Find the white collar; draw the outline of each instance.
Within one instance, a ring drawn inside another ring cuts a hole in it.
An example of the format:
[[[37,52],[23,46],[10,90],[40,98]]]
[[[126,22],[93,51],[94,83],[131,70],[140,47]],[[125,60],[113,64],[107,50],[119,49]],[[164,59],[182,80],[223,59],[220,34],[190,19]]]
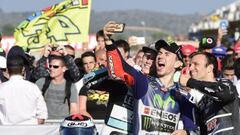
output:
[[[10,80],[14,79],[15,80],[23,79],[23,76],[21,75],[11,75],[10,78]]]

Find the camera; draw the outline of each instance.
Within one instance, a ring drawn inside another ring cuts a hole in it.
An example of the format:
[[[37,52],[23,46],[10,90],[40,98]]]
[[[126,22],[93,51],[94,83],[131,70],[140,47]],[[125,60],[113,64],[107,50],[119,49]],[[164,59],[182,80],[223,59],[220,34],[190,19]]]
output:
[[[56,45],[55,47],[54,45],[52,48],[52,51],[56,51],[57,49]]]

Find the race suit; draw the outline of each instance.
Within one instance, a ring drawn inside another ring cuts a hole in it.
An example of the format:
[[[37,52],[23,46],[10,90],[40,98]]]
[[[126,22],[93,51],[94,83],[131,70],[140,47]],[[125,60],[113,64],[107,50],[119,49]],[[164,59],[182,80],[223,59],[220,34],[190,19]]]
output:
[[[133,112],[134,100],[131,88],[127,86],[127,84],[121,80],[113,80],[108,78],[108,72],[106,68],[103,68],[90,73],[84,76],[83,79],[84,86],[83,87],[91,88],[92,89],[103,90],[109,92],[109,96],[106,113],[106,117],[104,121],[104,123],[105,123],[101,132],[102,135],[132,135],[133,133]]]
[[[165,89],[164,85],[160,81],[158,78],[153,77],[144,75],[139,71],[136,70],[125,62],[121,56],[119,52],[114,45],[106,46],[108,59],[109,72],[111,77],[124,80],[129,85],[133,88],[133,95],[135,100],[134,111],[134,135],[170,135],[173,131],[177,129],[178,124],[180,117],[182,120],[184,125],[184,129],[191,131],[196,130],[197,126],[193,124],[194,109],[193,111],[194,106],[189,100],[180,94],[179,89],[179,85],[176,83],[165,92],[161,89]]]
[[[239,129],[240,131],[239,118],[238,95],[236,89],[233,85],[231,81],[224,79],[217,80],[217,82],[209,82],[199,81],[192,78],[188,80],[187,85],[188,87],[193,88],[195,88],[190,91],[190,93],[193,98],[194,103],[196,104],[200,115],[199,119],[199,123],[202,135],[238,135],[240,134]]]

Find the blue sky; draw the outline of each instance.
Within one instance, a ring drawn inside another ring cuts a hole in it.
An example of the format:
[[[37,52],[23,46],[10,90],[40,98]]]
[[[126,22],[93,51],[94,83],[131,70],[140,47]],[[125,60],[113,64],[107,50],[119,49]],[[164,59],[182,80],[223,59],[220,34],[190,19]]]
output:
[[[197,13],[204,14],[208,14],[216,9],[228,4],[236,0],[92,0],[92,9],[96,11],[122,10],[133,9],[138,9],[154,11],[159,11],[176,14],[192,14]],[[40,10],[47,6],[63,1],[61,0],[0,0],[0,8],[4,10],[3,11],[7,12],[11,12],[34,11]]]

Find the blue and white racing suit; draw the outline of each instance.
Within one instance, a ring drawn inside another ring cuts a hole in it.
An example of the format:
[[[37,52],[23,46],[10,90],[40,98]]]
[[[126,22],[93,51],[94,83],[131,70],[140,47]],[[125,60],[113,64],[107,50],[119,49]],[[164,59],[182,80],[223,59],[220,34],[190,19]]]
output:
[[[188,96],[184,96],[180,93],[179,89],[179,84],[176,83],[166,91],[164,86],[158,78],[144,75],[140,72],[136,70],[125,62],[122,58],[119,52],[114,45],[106,46],[107,50],[108,61],[109,71],[111,77],[121,79],[128,83],[127,84],[131,86],[133,90],[133,95],[135,100],[134,111],[134,134],[137,135],[141,134],[142,135],[169,135],[177,129],[178,123],[181,118],[184,125],[184,129],[188,131],[192,131],[197,130],[197,126],[193,123],[194,117],[194,105],[189,101]]]

